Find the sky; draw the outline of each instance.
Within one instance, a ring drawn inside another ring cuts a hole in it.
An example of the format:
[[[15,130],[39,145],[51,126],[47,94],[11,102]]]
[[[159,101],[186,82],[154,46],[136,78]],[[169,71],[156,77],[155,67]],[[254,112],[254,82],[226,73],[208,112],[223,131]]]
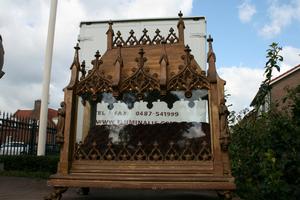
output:
[[[205,16],[207,23],[207,33],[212,35],[214,39],[213,47],[217,58],[217,70],[221,78],[226,80],[226,92],[229,96],[228,103],[233,105],[229,108],[237,112],[247,107],[255,95],[263,78],[266,50],[272,42],[277,42],[282,48],[281,55],[285,58],[281,65],[281,71],[274,73],[274,77],[299,64],[300,64],[300,0],[229,0],[225,1],[211,0],[112,0],[108,1],[100,0],[58,0],[53,58],[49,99],[49,107],[56,109],[63,98],[62,89],[68,84],[70,73],[69,68],[74,55],[73,47],[76,43],[79,32],[79,21],[95,21],[111,19],[149,18],[168,17],[176,17],[180,9],[185,16]],[[49,0],[0,0],[0,32],[5,50],[5,61],[3,69],[6,74],[0,80],[0,111],[14,112],[18,109],[32,109],[34,100],[42,98],[42,81],[46,42],[50,5]]]

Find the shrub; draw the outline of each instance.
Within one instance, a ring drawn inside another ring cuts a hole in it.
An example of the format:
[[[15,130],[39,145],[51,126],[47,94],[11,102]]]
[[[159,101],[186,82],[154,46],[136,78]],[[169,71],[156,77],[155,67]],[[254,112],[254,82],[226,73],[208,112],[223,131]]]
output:
[[[239,123],[232,127],[232,143],[230,147],[230,152],[232,160],[232,170],[233,174],[236,178],[237,192],[242,199],[257,200],[263,200],[267,199],[278,200],[287,200],[300,199],[300,130],[299,115],[300,103],[299,91],[291,98],[294,103],[291,106],[292,113],[287,114],[278,112],[274,109],[269,112],[264,114],[257,118],[248,118],[243,120]]]
[[[4,170],[9,171],[15,171],[34,172],[43,172],[56,173],[58,160],[59,160],[58,156],[37,156],[25,155],[21,155],[19,156],[0,156],[0,163],[4,163]]]

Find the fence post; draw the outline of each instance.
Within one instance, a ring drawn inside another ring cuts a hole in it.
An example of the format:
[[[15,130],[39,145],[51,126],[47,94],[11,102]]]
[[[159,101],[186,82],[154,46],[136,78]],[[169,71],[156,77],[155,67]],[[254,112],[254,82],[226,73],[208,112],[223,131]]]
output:
[[[31,155],[35,154],[34,149],[36,143],[35,139],[36,141],[35,137],[36,138],[37,122],[34,118],[31,123],[31,127],[30,138],[30,144],[29,151],[30,155]]]

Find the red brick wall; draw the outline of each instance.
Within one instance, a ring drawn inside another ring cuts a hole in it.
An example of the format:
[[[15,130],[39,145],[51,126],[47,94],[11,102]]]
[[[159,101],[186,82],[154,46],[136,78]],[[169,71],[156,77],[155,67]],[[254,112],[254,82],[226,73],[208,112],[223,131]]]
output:
[[[297,86],[298,85],[300,85],[300,70],[298,70],[288,76],[272,84],[271,97],[271,104],[273,105],[278,103],[278,107],[276,107],[280,110],[285,110],[284,108],[288,105],[289,101],[284,104],[283,105],[282,100],[286,95],[287,94],[286,89],[289,88],[291,89]]]

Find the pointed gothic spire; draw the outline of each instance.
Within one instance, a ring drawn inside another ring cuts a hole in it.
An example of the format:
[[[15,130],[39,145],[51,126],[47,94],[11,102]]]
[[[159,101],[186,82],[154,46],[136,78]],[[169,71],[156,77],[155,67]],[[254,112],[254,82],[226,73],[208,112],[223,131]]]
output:
[[[160,62],[160,65],[163,60],[167,63],[165,64],[169,64],[168,58],[166,50],[166,46],[165,43],[166,45],[166,40],[163,38],[161,42],[162,46],[161,56],[160,59],[159,64]]]
[[[80,49],[79,44],[78,42],[74,48],[75,49],[73,61],[71,66],[70,69],[72,69],[74,65],[79,66],[80,66],[79,59],[79,51]]]
[[[184,32],[185,26],[184,21],[182,17],[183,15],[181,11],[178,13],[179,19],[178,23],[177,25],[179,37],[179,43],[185,44],[184,43]]]
[[[123,60],[121,52],[122,46],[121,42],[118,42],[117,46],[118,50],[117,57],[115,61],[115,63],[118,62],[120,63],[120,67],[123,67]]]
[[[217,75],[215,63],[216,61],[216,57],[214,52],[213,49],[212,45],[213,39],[211,36],[210,34],[207,40],[209,47],[207,56],[208,68],[208,76],[207,74],[209,81],[213,83],[217,81]]]
[[[109,23],[108,21],[109,27],[106,33],[107,35],[107,49],[112,49],[113,47],[113,40],[114,32],[112,28],[113,23],[110,19]]]
[[[161,44],[162,44],[162,48],[160,60],[159,62],[160,66],[160,84],[161,86],[165,86],[167,83],[167,77],[168,79],[167,74],[168,74],[167,71],[168,70],[167,67],[169,64],[168,58],[166,50],[166,45],[165,47],[166,41],[163,37]]]
[[[213,40],[213,39],[210,34],[207,40],[209,47],[209,53],[214,53],[213,50],[212,44]]]
[[[118,50],[117,57],[114,64],[115,66],[115,74],[113,82],[113,85],[116,86],[119,84],[121,75],[121,71],[123,66],[123,60],[121,52],[122,45],[121,42],[118,42],[117,46]]]
[[[80,48],[78,42],[74,48],[75,49],[74,58],[70,68],[71,70],[71,78],[69,83],[67,87],[69,89],[73,89],[76,84],[77,84],[78,80],[79,73],[80,67],[79,56],[79,52]]]

